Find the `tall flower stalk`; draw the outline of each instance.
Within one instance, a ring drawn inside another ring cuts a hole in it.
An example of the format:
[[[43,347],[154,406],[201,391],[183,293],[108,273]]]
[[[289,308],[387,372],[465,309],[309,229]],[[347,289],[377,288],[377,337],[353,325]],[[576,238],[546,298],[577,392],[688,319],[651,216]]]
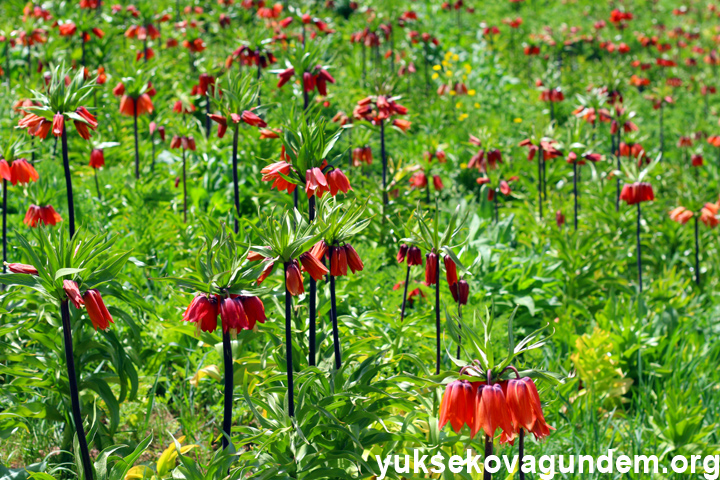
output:
[[[338,166],[342,160],[342,154],[337,155],[334,159],[327,160],[342,132],[342,128],[326,137],[327,122],[323,120],[310,120],[304,115],[297,116],[291,115],[291,121],[283,127],[283,133],[281,137],[283,144],[280,161],[271,164],[262,169],[262,181],[273,181],[272,186],[280,191],[295,192],[298,186],[304,187],[308,202],[308,211],[307,222],[312,223],[316,216],[316,199],[320,199],[327,192],[334,197],[340,192],[347,193],[351,188],[349,180]],[[309,286],[309,364],[316,365],[316,278],[311,278]]]
[[[9,264],[10,273],[0,275],[0,283],[4,285],[30,287],[44,296],[47,301],[59,306],[62,328],[68,384],[71,403],[71,414],[78,442],[77,446],[85,480],[93,480],[95,474],[84,430],[76,366],[74,354],[70,302],[78,312],[84,312],[95,329],[106,330],[114,320],[105,305],[99,288],[112,280],[129,258],[130,252],[120,254],[111,251],[115,239],[107,240],[104,235],[90,236],[69,236],[60,228],[55,234],[38,227],[34,230],[37,246],[33,246],[21,235],[16,236],[19,248],[32,264]],[[76,324],[75,329],[83,327]]]
[[[91,136],[90,130],[94,130],[99,126],[96,118],[83,105],[96,86],[95,81],[85,81],[83,69],[76,73],[70,82],[66,85],[65,80],[71,72],[62,66],[58,66],[52,71],[46,92],[33,91],[35,105],[23,107],[29,113],[20,120],[18,124],[20,128],[27,129],[31,135],[44,139],[51,130],[54,136],[61,138],[64,171],[65,175],[68,209],[69,226],[70,237],[75,235],[75,215],[67,133],[67,122],[72,121],[77,132],[84,140],[89,140]]]
[[[248,223],[248,228],[252,230],[260,244],[251,246],[248,259],[252,261],[261,261],[258,268],[260,272],[256,282],[261,285],[274,270],[277,265],[282,265],[284,279],[283,284],[285,296],[285,345],[287,385],[288,416],[295,417],[294,396],[294,384],[292,350],[292,297],[305,293],[301,267],[302,255],[322,237],[323,232],[316,233],[316,225],[308,223],[295,209],[294,216],[286,213],[280,219],[268,218],[261,227]],[[318,261],[316,267],[320,277],[329,271]]]
[[[214,100],[219,109],[219,113],[208,114],[207,118],[218,124],[217,134],[218,138],[223,138],[229,125],[233,127],[232,151],[233,193],[235,209],[235,219],[234,226],[235,233],[239,232],[240,203],[238,172],[238,145],[240,132],[239,128],[241,122],[253,127],[263,128],[267,126],[266,122],[259,117],[254,111],[259,87],[255,86],[252,74],[239,75],[229,72],[218,81],[214,93]]]
[[[234,384],[232,346],[232,340],[241,330],[256,330],[257,323],[265,323],[266,317],[263,302],[257,295],[257,289],[254,285],[260,270],[258,266],[247,262],[248,252],[239,251],[232,235],[228,235],[224,225],[220,226],[211,222],[205,223],[204,244],[199,253],[197,265],[201,267],[194,275],[181,278],[166,277],[162,279],[197,292],[183,315],[183,320],[195,324],[195,335],[206,337],[209,343],[217,327],[217,318],[221,320],[223,352],[224,379],[223,428],[222,448],[227,448],[231,442],[233,390]]]
[[[468,272],[455,254],[452,248],[457,248],[461,242],[454,244],[459,239],[466,216],[459,218],[460,210],[459,205],[452,214],[444,230],[440,231],[440,213],[437,205],[433,217],[425,216],[418,206],[415,212],[415,217],[418,223],[418,229],[417,238],[413,237],[404,239],[400,242],[418,244],[427,252],[425,257],[425,284],[429,286],[435,286],[435,316],[436,338],[436,374],[440,374],[441,366],[441,333],[440,310],[440,267],[439,256],[443,254],[449,257],[454,265],[463,272]]]
[[[171,140],[170,147],[172,149],[182,148],[182,173],[183,195],[183,219],[184,223],[187,223],[187,162],[186,153],[188,150],[192,151],[196,151],[196,144],[193,136],[182,136],[174,135],[173,139]]]
[[[138,117],[147,114],[152,114],[154,110],[154,106],[151,98],[156,92],[151,83],[142,71],[138,71],[135,77],[124,77],[121,82],[113,90],[113,95],[121,97],[119,108],[121,115],[133,117],[134,148],[135,160],[135,178],[140,179],[140,162],[139,147],[138,124]]]
[[[695,249],[694,253],[695,269],[695,281],[698,288],[701,282],[700,271],[700,262],[699,258],[700,254],[699,221],[703,223],[709,228],[714,229],[720,222],[717,216],[720,209],[720,202],[716,203],[708,202],[697,213],[682,206],[678,206],[669,212],[669,215],[672,220],[683,225],[687,223],[692,218],[694,221],[694,239]]]

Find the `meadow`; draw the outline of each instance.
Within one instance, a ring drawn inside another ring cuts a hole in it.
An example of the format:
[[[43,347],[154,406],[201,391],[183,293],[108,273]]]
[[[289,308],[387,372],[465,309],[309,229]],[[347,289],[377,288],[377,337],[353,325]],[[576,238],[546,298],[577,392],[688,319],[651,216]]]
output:
[[[0,171],[2,180],[3,270],[0,280],[0,479],[375,479],[382,473],[375,456],[427,454],[565,455],[654,454],[666,465],[674,455],[719,455],[720,318],[718,229],[720,200],[719,3],[709,0],[564,0],[357,0],[45,0],[5,0],[0,3]],[[536,479],[537,473],[401,473],[388,470],[386,478]],[[700,479],[699,473],[609,474],[596,472],[554,478]]]

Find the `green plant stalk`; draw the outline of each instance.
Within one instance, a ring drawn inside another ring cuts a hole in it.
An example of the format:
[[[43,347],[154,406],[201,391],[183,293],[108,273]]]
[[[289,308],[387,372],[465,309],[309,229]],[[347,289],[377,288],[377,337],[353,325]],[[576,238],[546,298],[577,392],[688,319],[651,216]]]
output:
[[[574,205],[574,228],[577,232],[578,224],[578,192],[577,188],[578,178],[577,158],[573,163],[573,183]]]
[[[402,323],[404,319],[407,297],[407,293],[410,274],[410,266],[408,263],[407,267],[406,276],[404,287],[403,297],[401,311],[401,315],[400,322]]]
[[[224,406],[223,429],[224,434],[222,440],[222,449],[229,447],[229,439],[231,435],[232,419],[233,387],[233,367],[232,346],[229,331],[223,331],[223,351],[224,373]]]
[[[330,284],[331,306],[331,311],[333,336],[335,367],[336,371],[340,369],[342,365],[341,351],[340,346],[338,322],[337,316],[336,303],[335,277],[331,274],[329,274]],[[329,258],[329,268],[331,271],[332,265],[332,249],[331,247]]]
[[[700,287],[700,277],[699,254],[699,234],[698,219],[698,215],[695,215],[694,222],[695,246],[695,260],[696,280],[696,284]]]
[[[308,349],[309,347],[308,361],[310,366],[316,366],[316,342],[317,292],[317,283],[315,279],[311,277],[309,281],[309,324]],[[311,196],[308,200],[308,215],[309,223],[313,222],[315,218],[315,196]]]
[[[234,231],[237,235],[239,231],[240,202],[239,195],[238,168],[237,154],[238,150],[239,124],[235,124],[233,139],[232,159],[233,177],[234,200],[236,212],[236,216],[234,224]]]
[[[385,140],[384,120],[380,120],[380,130],[381,148],[382,170],[383,199],[383,208],[388,204],[387,181],[387,162]]]
[[[69,162],[69,156],[67,138],[67,126],[64,124],[61,137],[64,169],[66,186],[69,216],[68,222],[70,237],[72,238],[75,233],[75,224],[74,205],[72,185],[72,181]]]
[[[441,362],[441,350],[440,321],[440,258],[438,255],[437,260],[435,286],[436,286],[435,291],[436,294],[435,303],[436,331],[436,374],[440,374]]]
[[[136,179],[140,179],[139,162],[139,150],[138,131],[137,120],[138,122],[137,103],[137,99],[133,99],[133,104],[134,116],[133,114],[134,122],[134,136],[135,158],[135,175]]]
[[[70,316],[68,300],[64,300],[61,304],[61,315],[63,328],[64,344],[69,385],[72,409],[72,414],[81,454],[85,480],[93,480],[93,469],[90,457],[81,414],[79,395],[74,359]]]
[[[97,168],[93,168],[94,175],[94,179],[96,187],[98,199],[101,199],[101,195],[99,187],[98,177],[97,172]]]
[[[294,395],[293,372],[292,345],[291,319],[292,311],[292,298],[287,286],[287,273],[288,265],[287,261],[284,265],[285,283],[285,329],[286,351],[287,390],[288,404],[288,413],[290,417],[295,417]]]

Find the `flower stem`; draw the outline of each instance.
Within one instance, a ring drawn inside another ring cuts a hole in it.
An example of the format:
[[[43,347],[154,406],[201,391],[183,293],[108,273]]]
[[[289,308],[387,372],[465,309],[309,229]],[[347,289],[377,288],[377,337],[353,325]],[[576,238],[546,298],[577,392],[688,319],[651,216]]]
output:
[[[316,316],[317,294],[317,283],[315,279],[311,277],[309,281],[309,336],[308,340],[309,344],[309,349],[308,360],[310,366],[316,366]],[[315,220],[315,197],[313,196],[308,199],[308,218],[310,224]]]
[[[183,203],[184,223],[187,223],[187,197],[186,174],[186,152],[183,147],[182,159],[183,165],[183,173],[182,177],[183,183]]]
[[[698,220],[697,215],[695,215],[694,222],[695,244],[695,260],[696,280],[696,284],[700,287],[700,277],[699,254],[699,235]]]
[[[461,305],[458,301],[458,330],[460,331],[462,330],[462,326],[461,322],[462,318],[462,310]],[[457,356],[456,354],[457,359],[460,359],[461,350],[462,336],[461,334],[458,334],[458,339]]]
[[[523,428],[520,428],[519,435],[519,443],[518,445],[519,449],[519,453],[518,457],[519,461],[518,464],[519,480],[525,480],[525,473],[522,469],[523,460],[524,454],[524,442],[525,432]]]
[[[72,334],[68,299],[62,302],[60,307],[62,320],[65,352],[68,377],[72,409],[72,414],[81,454],[82,464],[85,476],[85,480],[93,480],[93,469],[90,457],[81,414],[79,395],[73,351]]]
[[[578,176],[577,159],[573,163],[573,183],[574,205],[574,227],[577,232],[578,226],[578,205],[577,182],[577,174]]]
[[[410,266],[408,263],[407,268],[406,277],[404,286],[404,290],[401,311],[401,316],[400,320],[402,324],[404,318],[407,298],[407,294],[410,272]]]
[[[294,396],[293,373],[292,344],[291,319],[292,298],[287,286],[287,279],[285,282],[285,328],[286,350],[287,391],[288,403],[288,411],[290,418],[295,416]],[[288,263],[285,263],[284,268],[286,279],[287,275]]]
[[[151,162],[151,173],[154,172],[154,169],[156,157],[156,149],[154,136],[155,135],[151,136],[152,155]]]
[[[493,443],[492,439],[489,435],[486,435],[485,438],[484,463],[493,453]],[[492,474],[484,467],[483,480],[491,480]]]
[[[2,208],[3,212],[2,223],[3,249],[3,265],[2,269],[3,273],[6,273],[7,251],[7,193],[8,183],[6,179],[3,179],[3,204]]]
[[[436,374],[440,374],[441,362],[441,348],[440,325],[440,265],[439,256],[437,258],[435,285],[436,296],[435,301],[436,330]]]
[[[620,133],[620,127],[617,134],[617,139],[615,142],[616,154],[617,170],[619,171],[621,170],[620,147],[621,136]],[[620,176],[617,176],[616,181],[616,212],[619,212],[620,198]]]
[[[386,183],[387,177],[387,163],[385,141],[384,120],[380,120],[380,126],[381,148],[382,170],[383,199],[383,206],[387,205],[388,203],[387,187]]]
[[[233,386],[233,364],[231,340],[229,331],[223,333],[223,348],[224,374],[224,407],[223,430],[225,434],[222,439],[222,445],[223,449],[227,448],[229,444],[229,438],[231,434],[232,420]]]
[[[543,152],[542,148],[540,148],[538,160],[538,196],[539,216],[539,220],[542,221],[543,215],[543,208],[542,185],[542,164]]]
[[[139,166],[139,152],[138,133],[137,118],[138,120],[137,105],[137,99],[133,99],[134,113],[134,130],[135,152],[135,175],[136,179],[140,179]]]
[[[237,234],[239,230],[240,204],[239,195],[238,168],[238,162],[237,158],[238,148],[239,124],[235,124],[235,127],[233,137],[232,163],[233,173],[233,178],[234,200],[236,212],[236,216],[234,224],[235,225],[234,232]]]
[[[330,283],[331,309],[333,336],[335,364],[335,369],[338,370],[342,367],[342,362],[339,335],[336,305],[335,282],[335,277],[331,274],[329,275]],[[329,256],[329,270],[332,266],[332,248]]]
[[[639,292],[642,292],[643,285],[642,284],[642,270],[641,247],[641,204],[639,201],[637,204],[637,258],[638,276],[638,280]]]
[[[206,94],[205,103],[205,108],[206,112],[205,119],[206,139],[210,139],[211,129],[211,120],[209,116],[211,108],[210,107],[210,98],[209,94]]]
[[[95,168],[93,169],[94,173],[94,177],[97,193],[98,199],[101,199],[101,195],[99,187],[98,177],[97,172],[97,168]]]
[[[69,162],[67,136],[67,127],[64,125],[61,137],[62,145],[63,161],[66,185],[67,196],[69,216],[69,231],[71,238],[75,233],[75,223],[74,206],[72,184]]]

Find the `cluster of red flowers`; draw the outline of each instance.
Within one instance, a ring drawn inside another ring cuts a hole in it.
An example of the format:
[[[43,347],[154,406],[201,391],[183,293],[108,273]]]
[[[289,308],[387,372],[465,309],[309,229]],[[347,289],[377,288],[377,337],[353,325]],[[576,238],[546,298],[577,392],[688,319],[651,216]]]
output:
[[[636,182],[631,184],[625,184],[621,190],[620,199],[624,201],[629,205],[637,204],[643,202],[655,200],[654,194],[652,186],[648,183],[644,182]]]
[[[324,174],[322,171],[327,169],[327,164],[324,160],[322,166],[309,169],[305,172],[305,189],[308,199],[314,195],[321,199],[325,192],[330,192],[331,196],[336,196],[339,191],[346,193],[352,189],[348,179],[339,168],[334,168]],[[284,160],[280,161],[267,166],[261,170],[262,176],[261,181],[273,181],[271,188],[276,188],[280,191],[287,190],[289,194],[294,191],[297,186],[295,183],[290,182],[283,177],[291,176],[291,169],[296,176],[300,174],[295,172],[291,164]]]
[[[362,147],[356,147],[352,152],[353,166],[359,166],[363,163],[371,165],[373,160],[372,149],[366,145]]]
[[[470,159],[467,165],[468,168],[477,168],[482,173],[487,173],[488,169],[495,170],[498,164],[502,162],[502,154],[500,150],[496,149],[487,151],[480,149]],[[480,146],[479,141],[476,145]],[[471,142],[472,144],[472,137]]]
[[[262,128],[267,127],[267,123],[255,113],[246,109],[239,115],[231,112],[229,120],[236,125],[241,121],[251,126]],[[223,138],[227,130],[228,122],[228,118],[225,117],[219,114],[209,114],[210,119],[218,124],[218,129],[217,134],[218,138]]]
[[[420,248],[416,246],[409,246],[405,244],[401,244],[398,253],[396,257],[398,263],[403,263],[407,260],[408,266],[423,265],[422,256]]]
[[[720,206],[716,203],[707,202],[700,210],[700,221],[710,228],[716,227],[720,222],[717,217]],[[694,216],[694,212],[684,207],[680,206],[670,211],[669,214],[670,218],[674,221],[684,225]]]
[[[440,408],[439,428],[443,428],[449,421],[455,432],[459,433],[464,425],[468,425],[472,438],[481,431],[491,439],[499,428],[503,430],[499,442],[513,444],[521,429],[532,432],[538,440],[548,436],[552,428],[545,422],[540,399],[535,383],[528,377],[498,382],[491,385],[484,381],[472,382],[465,380],[456,380],[447,385]]]
[[[155,95],[156,90],[149,81],[147,91],[135,98],[125,93],[125,84],[119,83],[113,90],[113,94],[116,96],[121,96],[119,110],[122,115],[129,116],[139,116],[145,114],[151,114],[154,110],[154,106],[151,97]]]
[[[74,304],[75,308],[80,309],[84,306],[93,325],[96,331],[99,327],[102,330],[108,329],[110,323],[114,323],[111,315],[106,307],[99,291],[95,289],[90,289],[81,295],[77,283],[71,280],[63,280],[63,288],[69,300]]]
[[[65,126],[65,116],[61,113],[56,113],[52,121],[33,113],[29,113],[21,118],[18,124],[19,128],[27,129],[29,134],[40,138],[45,139],[52,128],[53,135],[57,137],[61,136]],[[81,106],[76,109],[75,113],[85,120],[85,122],[73,120],[75,128],[83,139],[88,140],[90,137],[89,129],[96,130],[98,123],[96,119],[86,108]]]
[[[235,335],[241,330],[251,330],[255,328],[257,322],[264,323],[266,319],[265,309],[262,300],[255,296],[243,296],[232,294],[228,296],[200,294],[192,300],[183,315],[183,320],[196,324],[196,336],[201,332],[214,332],[217,327],[217,317],[220,316],[223,332]]]
[[[351,272],[355,273],[364,269],[364,265],[356,250],[348,243],[341,246],[329,246],[323,239],[313,246],[311,250],[301,255],[300,260],[303,266],[303,269],[309,273],[314,280],[320,280],[328,271],[323,262],[326,258],[330,263],[329,274],[335,277],[347,276],[349,267]]]
[[[173,149],[181,148],[181,146],[183,150],[187,150],[196,151],[196,144],[193,136],[189,136],[189,137],[174,135],[170,143],[170,148]]]
[[[62,217],[55,210],[52,206],[44,206],[40,207],[36,205],[30,205],[23,222],[30,227],[35,227],[40,223],[53,226],[62,220]]]
[[[550,89],[542,90],[540,94],[540,100],[546,102],[550,102],[555,103],[563,101],[565,97],[562,91],[559,87]]]
[[[10,165],[5,159],[0,159],[0,178],[8,181],[12,183],[12,185],[23,184],[27,184],[31,181],[37,181],[39,178],[39,174],[31,164],[24,158],[14,160]]]
[[[412,188],[421,189],[427,187],[428,183],[428,178],[424,171],[419,170],[410,177],[409,182]],[[433,185],[436,191],[441,191],[444,187],[441,177],[438,175],[433,175]]]
[[[317,88],[319,94],[323,96],[327,96],[327,83],[335,84],[335,79],[323,68],[319,65],[317,65],[309,72],[303,72],[302,75],[303,89],[307,92],[312,92]],[[279,89],[290,80],[295,75],[295,71],[294,67],[291,67],[278,74],[279,80],[277,86]]]
[[[367,97],[359,101],[353,112],[354,118],[365,120],[371,122],[375,125],[396,115],[404,115],[408,112],[407,108],[396,102],[394,98],[389,98],[383,95],[379,95],[376,97]],[[406,120],[394,119],[392,124],[405,131],[410,128],[410,122]]]

